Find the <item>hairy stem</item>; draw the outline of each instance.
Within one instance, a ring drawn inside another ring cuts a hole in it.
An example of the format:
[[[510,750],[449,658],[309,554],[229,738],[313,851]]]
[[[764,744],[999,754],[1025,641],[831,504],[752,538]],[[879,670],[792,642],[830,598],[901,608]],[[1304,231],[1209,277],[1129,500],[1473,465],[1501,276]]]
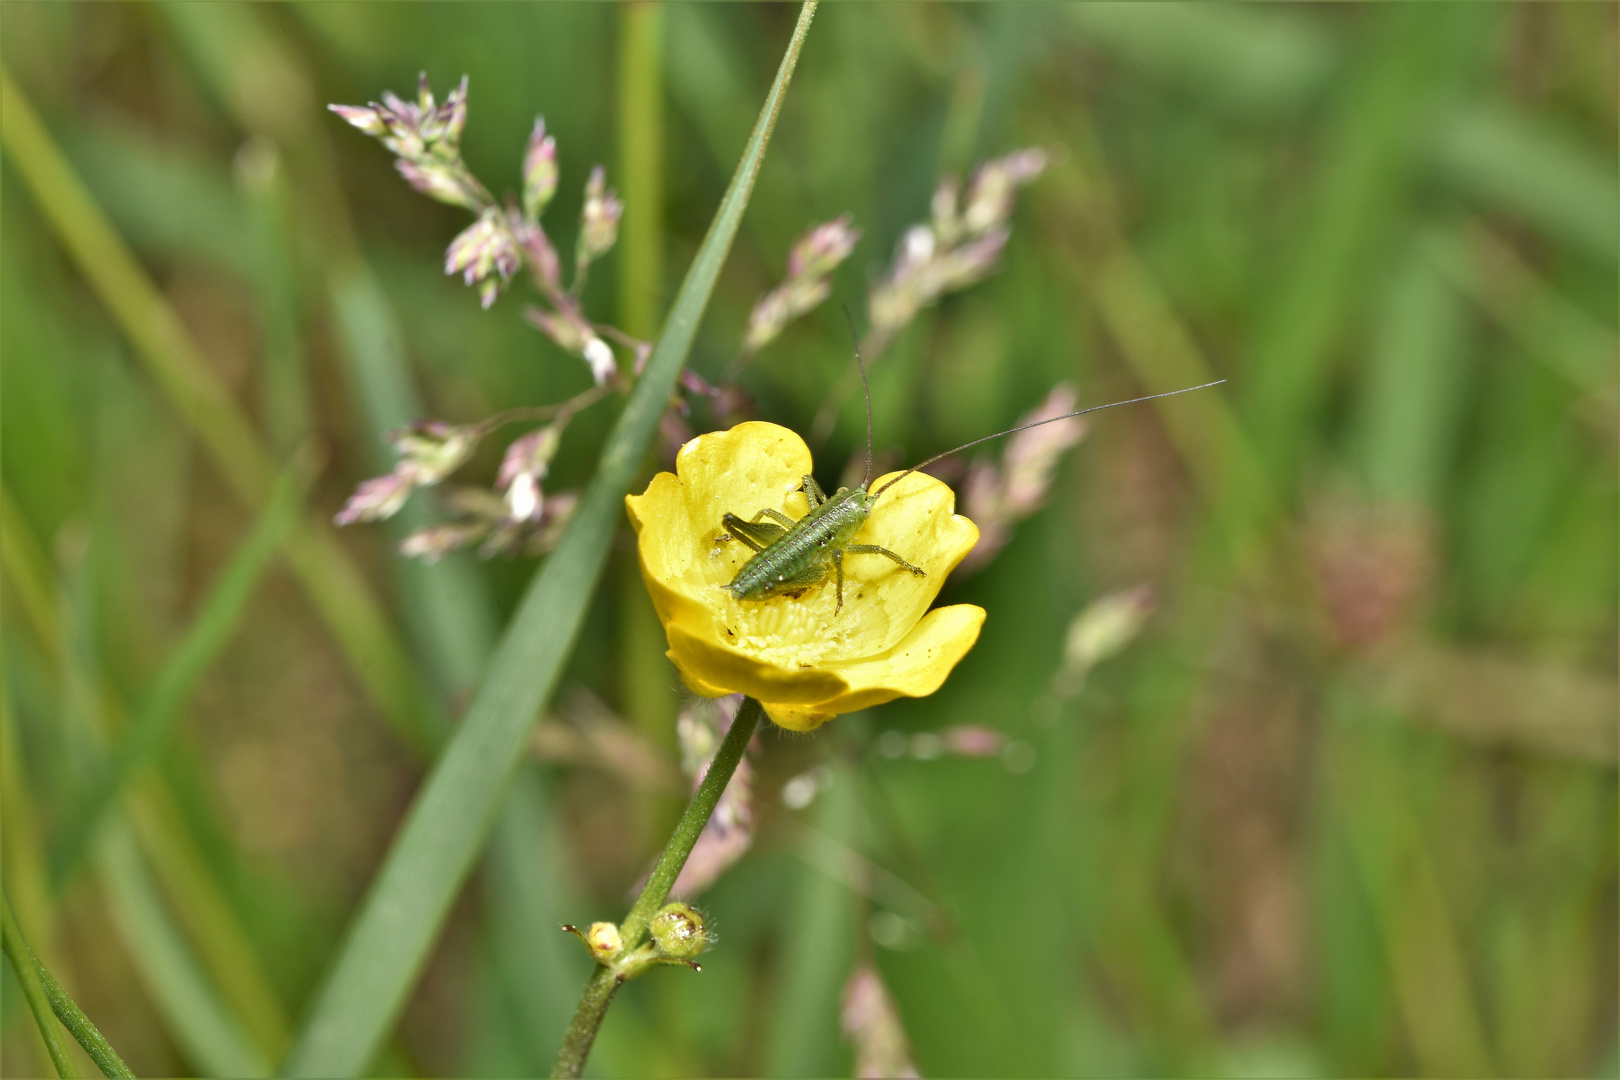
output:
[[[8,899],[0,895],[0,903],[3,907],[3,926],[0,930],[5,954],[11,961],[58,1073],[63,1077],[78,1077],[79,1073],[62,1042],[52,1019],[52,1013],[68,1030],[107,1077],[133,1080],[134,1075],[105,1038],[37,958],[21,933]]]
[[[763,707],[752,698],[745,698],[731,727],[696,790],[643,889],[620,927],[624,955],[639,946],[653,917],[661,907],[737,767],[763,713]],[[580,1075],[613,994],[621,979],[611,967],[599,966],[589,981],[563,1042],[551,1076],[571,1078]]]

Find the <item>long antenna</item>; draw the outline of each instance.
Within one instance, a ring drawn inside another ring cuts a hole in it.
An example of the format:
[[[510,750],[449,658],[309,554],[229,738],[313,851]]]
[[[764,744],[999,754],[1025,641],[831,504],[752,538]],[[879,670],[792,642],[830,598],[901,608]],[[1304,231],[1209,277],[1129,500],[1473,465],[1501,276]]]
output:
[[[863,361],[859,349],[859,337],[848,304],[844,303],[842,307],[852,335],[855,356],[862,383],[865,401],[866,421],[866,469],[860,489],[865,490],[870,482],[873,463],[872,409],[869,387]]]
[[[874,499],[884,491],[912,473],[944,458],[982,443],[1058,421],[1109,408],[1154,400],[1221,385],[1227,380],[1222,379],[1196,386],[1092,407],[1023,425],[977,439],[929,458],[890,481],[871,494]]]

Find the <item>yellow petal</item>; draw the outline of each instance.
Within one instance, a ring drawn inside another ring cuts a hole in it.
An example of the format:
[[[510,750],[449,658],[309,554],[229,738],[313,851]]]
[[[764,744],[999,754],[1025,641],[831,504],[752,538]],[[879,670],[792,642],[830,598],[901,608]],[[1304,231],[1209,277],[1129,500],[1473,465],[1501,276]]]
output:
[[[808,705],[765,701],[765,707],[773,722],[794,731],[810,731],[832,717],[881,704],[901,696],[921,697],[934,693],[959,661],[975,643],[986,614],[983,609],[973,605],[953,605],[930,612],[898,646],[884,655],[832,666],[850,683],[850,690],[832,699]]]
[[[668,655],[691,687],[700,690],[695,683],[712,688],[724,688],[724,692],[741,692],[758,700],[808,704],[839,696],[850,688],[844,679],[824,666],[811,665],[787,666],[763,661],[742,650],[726,646],[701,633],[693,633],[683,622],[666,623],[666,634],[669,645]]]
[[[867,708],[901,696],[922,697],[936,692],[955,666],[975,644],[987,612],[979,606],[963,604],[931,610],[896,647],[881,655],[828,664],[828,670],[841,676],[849,685],[850,689],[836,698],[816,704],[819,711],[841,714]]]
[[[787,730],[798,732],[808,732],[814,730],[838,714],[821,710],[814,706],[797,706],[778,703],[762,702],[767,715],[775,724]]]

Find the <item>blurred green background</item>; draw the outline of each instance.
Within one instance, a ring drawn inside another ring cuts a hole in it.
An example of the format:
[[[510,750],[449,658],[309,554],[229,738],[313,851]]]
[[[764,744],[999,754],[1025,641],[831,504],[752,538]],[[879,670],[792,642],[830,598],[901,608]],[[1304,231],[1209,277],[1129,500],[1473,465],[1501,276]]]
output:
[[[1101,415],[1060,471],[1049,502],[989,565],[942,595],[989,610],[982,640],[937,695],[842,718],[813,737],[760,737],[754,851],[701,899],[720,938],[701,975],[670,969],[631,984],[613,1004],[592,1064],[598,1075],[840,1075],[852,1068],[837,1012],[856,958],[871,958],[890,989],[923,1075],[1617,1075],[1617,436],[1620,432],[1616,7],[1602,4],[1181,5],[887,3],[823,8],[690,363],[717,378],[797,234],[845,210],[866,235],[834,285],[855,308],[944,173],[1021,145],[1052,147],[1056,165],[1023,194],[1001,273],[925,312],[872,371],[877,443],[907,462],[1009,424],[1064,380],[1089,404],[1226,376],[1220,391]],[[391,554],[392,527],[351,528],[329,543],[289,529],[301,497],[323,518],[390,461],[379,434],[418,414],[464,422],[585,388],[585,368],[525,326],[516,296],[485,312],[441,262],[465,215],[412,193],[383,152],[321,107],[472,77],[466,159],[492,189],[512,188],[534,114],[557,135],[563,187],[548,220],[566,252],[589,165],[602,162],[627,203],[623,237],[585,291],[589,314],[650,337],[724,190],[793,23],[791,5],[8,3],[0,7],[8,85],[0,215],[4,600],[4,885],[36,950],[139,1073],[249,1074],[278,1061],[423,773],[419,716],[459,708],[533,564],[459,557],[426,569]],[[591,962],[554,925],[616,916],[681,805],[613,760],[560,761],[538,752],[376,1068],[379,1074],[515,1075],[545,1071]],[[623,530],[555,707],[566,718],[590,692],[671,759],[679,691]],[[850,363],[842,317],[831,303],[788,331],[743,376],[761,417],[804,430]],[[1052,692],[1068,622],[1095,596],[1145,583],[1160,601],[1143,635],[1070,698]],[[970,723],[996,727],[1018,748],[1001,759],[925,758],[894,739]],[[8,965],[3,986],[5,1075],[48,1069]],[[559,488],[584,483],[617,405],[576,420],[553,476]],[[108,749],[135,715],[166,725],[111,793]],[[861,442],[858,399],[819,454],[825,484]],[[786,808],[780,789],[808,771],[826,781],[808,808]],[[19,92],[43,120],[49,143],[18,133]],[[99,800],[115,804],[92,841],[84,823]],[[387,667],[396,640],[417,680]]]

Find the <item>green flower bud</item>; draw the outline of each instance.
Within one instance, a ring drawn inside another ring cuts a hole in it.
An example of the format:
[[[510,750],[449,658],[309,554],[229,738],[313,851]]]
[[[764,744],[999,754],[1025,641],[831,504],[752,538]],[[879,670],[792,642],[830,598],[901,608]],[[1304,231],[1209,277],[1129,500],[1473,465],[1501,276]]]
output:
[[[651,922],[650,932],[661,956],[678,961],[691,961],[700,955],[709,944],[703,916],[689,905],[681,902],[674,902],[664,906]]]

